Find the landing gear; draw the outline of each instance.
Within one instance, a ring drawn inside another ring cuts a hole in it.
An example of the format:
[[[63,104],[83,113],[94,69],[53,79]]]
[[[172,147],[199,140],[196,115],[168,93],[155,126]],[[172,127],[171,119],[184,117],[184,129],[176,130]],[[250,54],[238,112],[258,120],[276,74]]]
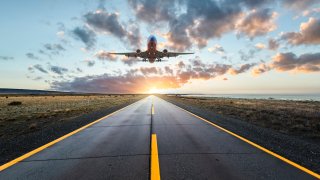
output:
[[[157,62],[161,62],[162,61],[160,57],[159,59],[158,57]]]
[[[147,60],[145,58],[141,61],[146,62],[147,62]]]

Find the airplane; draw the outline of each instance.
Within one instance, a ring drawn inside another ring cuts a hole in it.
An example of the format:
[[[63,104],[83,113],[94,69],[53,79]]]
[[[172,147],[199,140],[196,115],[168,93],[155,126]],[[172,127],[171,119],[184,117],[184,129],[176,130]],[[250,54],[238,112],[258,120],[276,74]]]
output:
[[[157,45],[157,40],[155,36],[154,35],[150,35],[147,42],[147,50],[142,52],[140,49],[137,49],[136,52],[117,53],[110,53],[108,54],[119,55],[124,55],[128,57],[135,57],[135,58],[139,57],[144,59],[141,61],[145,62],[149,61],[150,63],[154,63],[155,61],[160,62],[162,61],[162,58],[167,57],[167,58],[171,57],[175,57],[180,55],[184,55],[193,54],[195,53],[184,53],[174,52],[170,52],[166,49],[165,49],[161,52],[156,49]]]

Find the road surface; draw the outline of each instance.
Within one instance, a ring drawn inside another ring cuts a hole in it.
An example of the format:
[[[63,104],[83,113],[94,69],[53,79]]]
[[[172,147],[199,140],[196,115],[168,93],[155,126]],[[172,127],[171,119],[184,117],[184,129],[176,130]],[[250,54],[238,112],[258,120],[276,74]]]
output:
[[[89,179],[150,179],[150,175],[163,179],[316,179],[313,176],[279,159],[200,119],[172,104],[154,96],[149,97],[135,103],[52,145],[20,161],[0,172],[0,180],[11,179]],[[155,168],[150,169],[153,163]],[[152,154],[150,147],[154,148]],[[151,162],[153,158],[157,160]]]

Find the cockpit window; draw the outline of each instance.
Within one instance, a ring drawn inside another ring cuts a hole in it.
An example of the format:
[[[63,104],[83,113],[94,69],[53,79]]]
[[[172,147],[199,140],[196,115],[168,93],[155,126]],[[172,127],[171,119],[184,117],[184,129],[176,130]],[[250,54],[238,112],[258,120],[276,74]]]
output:
[[[148,40],[149,41],[157,42],[156,37],[152,35],[152,36],[149,37]]]

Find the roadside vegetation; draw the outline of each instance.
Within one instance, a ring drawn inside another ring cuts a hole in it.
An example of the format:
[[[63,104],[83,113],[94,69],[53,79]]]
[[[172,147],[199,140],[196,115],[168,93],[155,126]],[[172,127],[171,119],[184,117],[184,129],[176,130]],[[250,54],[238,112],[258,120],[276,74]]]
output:
[[[0,138],[10,139],[19,136],[19,135],[29,133],[57,123],[63,123],[78,116],[103,109],[106,109],[133,102],[145,97],[145,95],[41,95],[37,96],[27,95],[4,95],[0,97]]]
[[[191,106],[193,106],[213,112],[217,114],[245,121],[259,126],[273,129],[282,133],[312,138],[320,138],[320,102],[316,101],[296,101],[280,100],[268,99],[264,100],[260,99],[244,99],[222,98],[182,97],[182,96],[163,96],[161,98]]]

